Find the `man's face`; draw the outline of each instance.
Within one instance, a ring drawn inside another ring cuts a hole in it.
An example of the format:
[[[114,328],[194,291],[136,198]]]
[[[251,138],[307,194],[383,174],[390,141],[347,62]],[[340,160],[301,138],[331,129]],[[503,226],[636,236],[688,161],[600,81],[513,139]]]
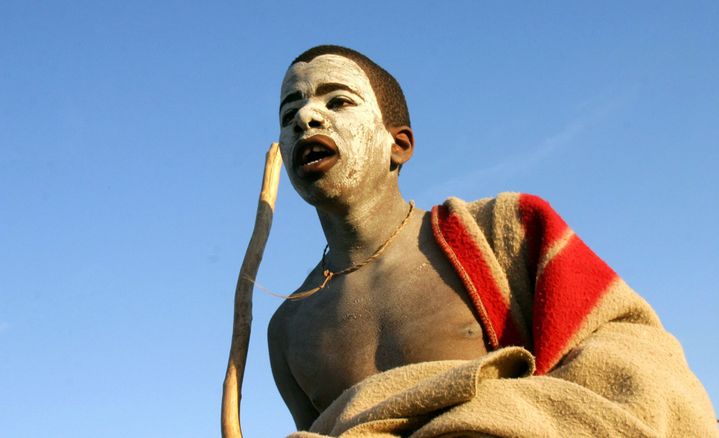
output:
[[[310,63],[300,62],[290,67],[283,81],[281,93],[280,120],[281,125],[280,148],[287,171],[294,187],[305,200],[312,204],[320,203],[325,200],[340,198],[347,202],[355,201],[379,189],[389,176],[392,137],[383,124],[382,115],[376,97],[366,74],[356,63],[344,57],[336,55],[324,55],[314,58]]]

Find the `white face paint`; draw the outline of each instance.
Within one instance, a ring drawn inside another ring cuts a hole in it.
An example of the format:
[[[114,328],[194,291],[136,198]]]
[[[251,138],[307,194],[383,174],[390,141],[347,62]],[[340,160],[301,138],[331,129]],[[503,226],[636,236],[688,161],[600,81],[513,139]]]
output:
[[[380,108],[368,78],[362,69],[352,61],[339,55],[324,55],[314,58],[310,63],[300,62],[291,66],[284,78],[281,93],[281,102],[291,95],[296,98],[280,107],[280,121],[281,125],[280,148],[286,168],[294,187],[303,198],[313,204],[323,198],[341,198],[349,202],[362,198],[381,188],[389,176],[391,149],[394,140],[384,125]],[[336,143],[339,157],[335,165],[315,181],[304,180],[294,171],[293,150],[297,141],[318,134],[328,136]]]

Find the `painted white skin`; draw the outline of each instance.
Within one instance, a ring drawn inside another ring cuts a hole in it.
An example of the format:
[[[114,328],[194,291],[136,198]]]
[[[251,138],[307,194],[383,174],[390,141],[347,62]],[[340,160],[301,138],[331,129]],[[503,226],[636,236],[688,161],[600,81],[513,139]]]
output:
[[[307,63],[303,62],[292,65],[285,76],[281,91],[281,102],[290,95],[300,98],[284,103],[280,109],[280,148],[289,177],[297,192],[309,203],[316,207],[330,250],[328,257],[329,266],[336,271],[366,259],[385,241],[407,214],[408,207],[399,190],[397,169],[391,170],[394,139],[383,123],[382,113],[368,77],[355,62],[339,55],[321,55]],[[337,162],[316,180],[303,179],[296,173],[293,150],[299,140],[322,134],[331,138],[337,146]],[[417,211],[416,221],[421,214]]]
[[[362,69],[352,61],[339,55],[323,55],[315,58],[309,63],[302,62],[294,64],[285,75],[281,91],[281,100],[293,93],[301,92],[302,99],[287,103],[280,108],[280,122],[281,126],[280,147],[284,162],[293,185],[300,195],[310,204],[317,205],[329,200],[358,206],[357,200],[365,197],[368,193],[386,185],[388,178],[397,177],[388,173],[393,138],[384,125],[380,108],[368,78]],[[333,139],[338,147],[339,161],[317,181],[309,182],[301,180],[292,170],[294,164],[292,150],[297,141],[317,134],[323,134]],[[315,91],[319,84],[342,83],[353,91],[338,89],[316,96]],[[299,133],[295,130],[296,124],[308,128]],[[310,127],[312,121],[319,126]],[[377,169],[386,170],[380,173]]]

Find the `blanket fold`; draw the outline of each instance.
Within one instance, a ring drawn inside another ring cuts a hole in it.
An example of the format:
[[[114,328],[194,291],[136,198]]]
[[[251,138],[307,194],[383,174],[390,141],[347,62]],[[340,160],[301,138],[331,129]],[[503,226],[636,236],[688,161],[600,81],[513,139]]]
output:
[[[534,363],[532,355],[521,347],[504,347],[474,361],[444,361],[413,364],[387,371],[368,378],[346,391],[323,412],[308,432],[295,432],[290,438],[363,437],[516,437],[613,436],[654,437],[717,436],[711,405],[700,384],[685,365],[679,343],[664,330],[644,325],[618,322],[607,324],[578,346],[556,369],[544,376],[533,375]]]
[[[534,359],[528,351],[519,347],[509,347],[492,353],[473,361],[443,361],[419,363],[393,369],[371,377],[347,390],[316,420],[311,429],[312,433],[302,432],[294,433],[291,437],[341,436],[346,437],[388,434],[392,436],[421,428],[442,412],[470,402],[477,397],[477,391],[482,382],[494,379],[510,379],[530,376],[534,371]]]

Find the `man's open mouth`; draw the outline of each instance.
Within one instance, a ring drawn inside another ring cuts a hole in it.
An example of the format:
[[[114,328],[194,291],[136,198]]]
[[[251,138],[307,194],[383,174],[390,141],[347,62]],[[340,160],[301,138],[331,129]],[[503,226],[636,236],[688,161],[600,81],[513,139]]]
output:
[[[323,135],[315,135],[298,141],[294,148],[293,157],[294,167],[299,177],[305,179],[317,179],[329,170],[338,161],[338,150],[334,140],[327,136]]]

